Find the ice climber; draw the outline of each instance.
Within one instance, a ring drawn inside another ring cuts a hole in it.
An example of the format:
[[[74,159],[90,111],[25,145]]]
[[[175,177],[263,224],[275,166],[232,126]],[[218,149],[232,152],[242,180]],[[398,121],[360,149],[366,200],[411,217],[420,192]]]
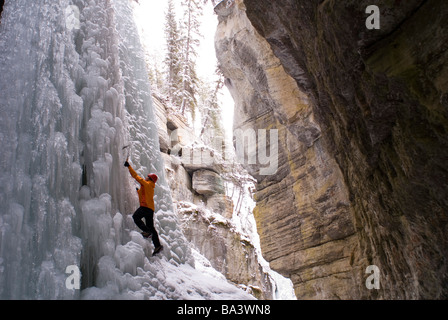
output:
[[[131,175],[141,186],[137,191],[139,198],[140,206],[132,216],[135,223],[143,232],[142,233],[143,237],[147,238],[151,237],[155,248],[153,254],[153,256],[163,250],[163,247],[160,243],[159,237],[154,225],[153,217],[154,215],[154,192],[155,184],[158,178],[156,174],[152,173],[147,175],[146,179],[141,178],[130,165],[127,160],[123,165],[128,168]],[[145,223],[141,220],[145,217]]]

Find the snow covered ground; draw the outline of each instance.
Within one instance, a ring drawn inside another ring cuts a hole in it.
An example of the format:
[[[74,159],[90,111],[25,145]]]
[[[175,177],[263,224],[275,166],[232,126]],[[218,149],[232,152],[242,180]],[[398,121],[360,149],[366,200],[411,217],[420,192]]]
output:
[[[116,250],[114,258],[107,256],[100,259],[99,266],[99,272],[100,276],[95,287],[91,287],[82,291],[81,299],[141,299],[186,300],[254,300],[253,296],[227,282],[224,276],[213,269],[208,261],[194,249],[191,250],[195,264],[176,264],[168,261],[166,257],[160,256],[147,258],[144,254],[150,252],[152,248],[148,241],[143,239],[139,233],[132,232],[133,240]]]

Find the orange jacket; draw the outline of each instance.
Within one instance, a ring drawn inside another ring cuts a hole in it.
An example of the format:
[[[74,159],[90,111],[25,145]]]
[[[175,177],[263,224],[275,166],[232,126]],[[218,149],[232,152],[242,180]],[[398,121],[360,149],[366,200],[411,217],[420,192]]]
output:
[[[135,171],[130,165],[128,168],[131,175],[136,181],[140,183],[141,187],[138,191],[140,206],[146,207],[151,209],[155,212],[154,197],[154,193],[155,183],[152,181],[147,181],[138,175]]]

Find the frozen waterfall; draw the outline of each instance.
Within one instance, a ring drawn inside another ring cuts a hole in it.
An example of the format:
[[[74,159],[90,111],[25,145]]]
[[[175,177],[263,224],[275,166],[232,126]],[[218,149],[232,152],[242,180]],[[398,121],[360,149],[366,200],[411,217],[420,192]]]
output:
[[[5,2],[0,29],[0,139],[1,143],[0,180],[0,299],[111,299],[115,298],[160,299],[251,299],[250,295],[230,284],[221,276],[197,263],[202,257],[190,248],[178,226],[164,172],[164,167],[159,151],[158,136],[143,54],[128,0],[45,0],[39,1],[15,0]],[[130,144],[131,162],[139,173],[156,172],[160,178],[157,183],[155,224],[165,249],[160,257],[151,257],[152,244],[141,237],[130,215],[139,206],[134,182],[123,165],[126,156],[121,148]],[[69,265],[81,270],[81,289],[71,288],[67,283]]]

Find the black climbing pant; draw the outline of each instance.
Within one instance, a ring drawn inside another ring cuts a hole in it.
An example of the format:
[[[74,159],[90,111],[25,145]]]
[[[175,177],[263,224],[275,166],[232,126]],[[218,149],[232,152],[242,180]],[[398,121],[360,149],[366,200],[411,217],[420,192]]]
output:
[[[156,248],[160,246],[160,242],[157,231],[156,230],[154,226],[153,218],[154,212],[152,209],[146,207],[140,206],[135,212],[132,217],[135,223],[142,231],[147,232],[152,234],[152,241],[155,247]],[[146,218],[145,219],[146,224],[142,221],[142,218]]]

